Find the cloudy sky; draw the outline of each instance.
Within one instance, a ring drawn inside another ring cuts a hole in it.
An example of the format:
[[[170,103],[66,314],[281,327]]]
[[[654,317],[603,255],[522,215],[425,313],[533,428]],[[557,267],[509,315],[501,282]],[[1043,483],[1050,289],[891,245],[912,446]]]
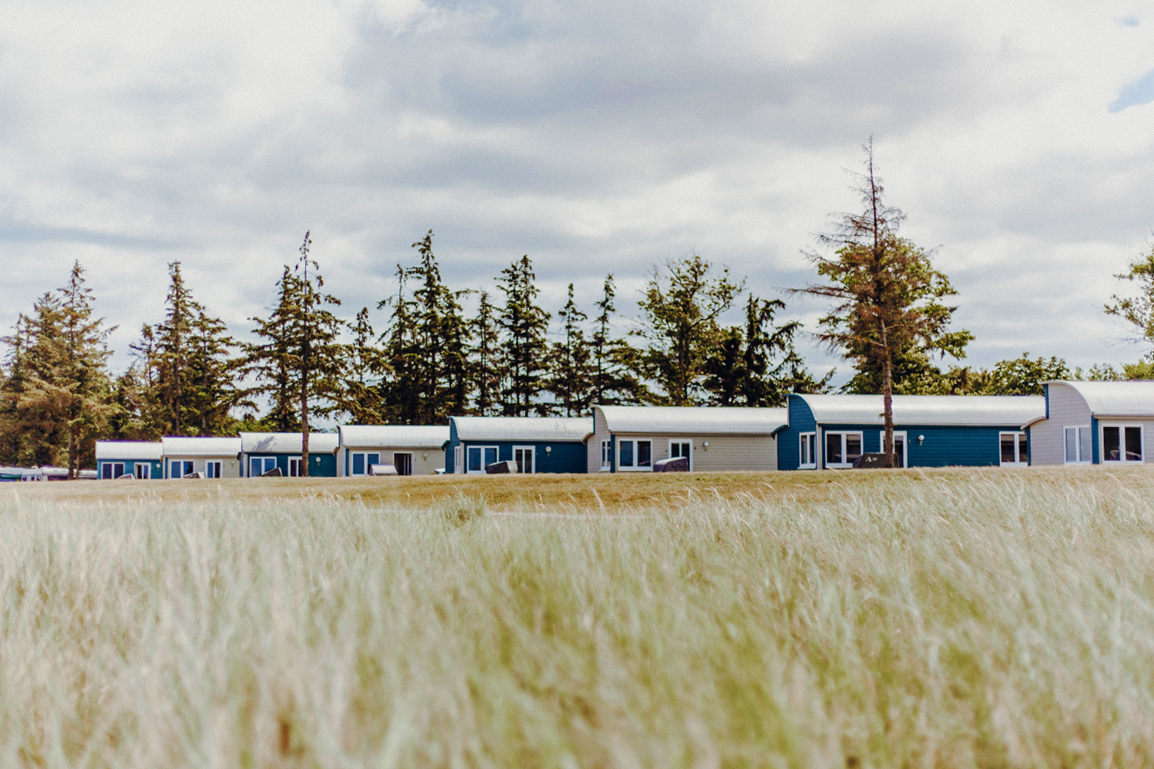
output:
[[[909,215],[903,233],[929,248],[959,291],[956,323],[977,335],[968,360],[982,366],[1024,352],[1062,356],[1075,365],[1133,360],[1144,351],[1100,308],[1121,285],[1112,277],[1154,240],[1154,16],[1138,1],[980,0],[965,3],[724,0],[587,0],[576,4],[541,0],[203,0],[194,4],[133,0],[5,0],[0,54],[0,326],[7,330],[43,291],[63,284],[73,259],[84,264],[102,315],[116,325],[117,367],[142,324],[162,317],[167,263],[179,259],[196,297],[243,335],[272,299],[274,282],[311,228],[316,259],[350,316],[394,292],[394,265],[414,259],[409,245],[431,227],[444,275],[456,287],[486,287],[509,262],[527,252],[534,260],[547,309],[559,307],[570,281],[588,309],[606,272],[615,273],[627,315],[652,265],[696,251],[742,276],[763,297],[814,278],[802,252],[836,212],[856,208],[850,177],[871,134],[889,201]],[[790,298],[790,314],[813,322],[822,305]],[[811,350],[815,369],[836,362]]]

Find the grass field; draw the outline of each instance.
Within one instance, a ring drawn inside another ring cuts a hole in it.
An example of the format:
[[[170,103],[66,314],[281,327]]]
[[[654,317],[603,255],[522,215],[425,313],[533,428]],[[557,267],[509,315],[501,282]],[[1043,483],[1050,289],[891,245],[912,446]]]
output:
[[[1154,761],[1154,473],[1138,470],[919,471],[771,474],[208,481],[9,484],[0,489],[0,766],[545,767],[1150,766]]]

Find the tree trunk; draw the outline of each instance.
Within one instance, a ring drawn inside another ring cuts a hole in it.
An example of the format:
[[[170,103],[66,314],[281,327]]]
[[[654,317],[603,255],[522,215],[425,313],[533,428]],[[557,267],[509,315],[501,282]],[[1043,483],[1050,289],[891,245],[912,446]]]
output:
[[[892,409],[892,362],[888,343],[886,326],[883,320],[881,327],[881,337],[883,360],[883,410],[884,436],[883,451],[885,455],[885,468],[894,468],[894,429]]]
[[[306,368],[302,376],[301,408],[302,418],[302,455],[300,473],[300,477],[308,477],[309,457],[309,437],[308,404],[308,373]]]

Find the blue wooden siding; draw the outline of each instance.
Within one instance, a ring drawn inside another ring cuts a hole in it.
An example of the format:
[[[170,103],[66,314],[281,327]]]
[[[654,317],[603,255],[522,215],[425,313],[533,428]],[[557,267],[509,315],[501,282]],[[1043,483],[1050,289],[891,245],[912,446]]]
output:
[[[457,446],[461,446],[463,462],[467,462],[467,451],[470,446],[477,447],[484,446],[497,447],[497,461],[514,461],[513,447],[534,447],[535,473],[587,473],[587,450],[584,442],[550,441],[459,441],[455,425],[451,420],[449,445],[445,455],[446,473],[451,474],[455,472],[454,459]],[[551,451],[546,452],[547,446]]]
[[[777,458],[779,470],[799,470],[800,458],[800,441],[799,436],[803,433],[816,431],[816,421],[809,406],[800,398],[792,396],[788,397],[788,425],[777,433]]]
[[[895,432],[905,432],[908,467],[985,466],[1000,466],[1000,432],[1020,432],[1020,426],[991,426],[975,427],[895,425]],[[882,429],[879,425],[822,425],[823,434],[827,432],[861,432],[863,437],[863,452],[881,453],[883,440]],[[822,466],[825,467],[825,455],[822,451]],[[918,435],[925,437],[919,444]],[[798,460],[796,456],[792,459],[795,466]],[[824,440],[819,448],[824,450]]]
[[[97,462],[97,479],[103,479],[103,472],[105,464],[123,463],[125,468],[125,473],[135,474],[135,465],[139,463],[147,463],[151,465],[151,479],[163,479],[164,475],[163,460],[117,459],[103,459]]]
[[[289,459],[302,457],[300,452],[288,453],[255,452],[243,455],[242,477],[250,477],[251,459],[261,457],[273,457],[283,476],[287,476],[289,472]],[[336,477],[336,456],[328,453],[320,454],[310,454],[309,465],[309,477]]]

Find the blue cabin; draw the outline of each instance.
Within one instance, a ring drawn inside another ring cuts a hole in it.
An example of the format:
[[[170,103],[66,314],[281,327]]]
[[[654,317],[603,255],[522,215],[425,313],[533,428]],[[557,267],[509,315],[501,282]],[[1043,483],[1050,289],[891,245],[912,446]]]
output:
[[[1031,465],[1138,465],[1154,462],[1154,381],[1110,381],[1096,382],[1052,381],[1045,384],[1045,412],[1026,426],[1032,448]]]
[[[97,466],[97,479],[108,480],[129,476],[135,479],[160,479],[164,477],[163,462],[163,448],[161,442],[125,441],[102,441],[96,441],[95,451]]]
[[[258,477],[275,469],[279,470],[282,477],[300,477],[303,448],[303,435],[299,433],[264,433],[242,432],[240,436],[241,444],[241,468],[244,477]],[[309,433],[309,477],[337,477],[336,455],[339,436],[335,433]]]
[[[1040,396],[940,396],[894,395],[892,402],[894,425],[895,467],[989,466],[1027,466],[1029,459],[1029,445],[1023,426],[1045,413],[1045,399]],[[788,402],[788,425],[778,432],[778,470],[849,468],[862,453],[881,453],[884,439],[882,395],[814,395],[790,394]]]
[[[446,473],[484,473],[487,465],[500,461],[514,461],[519,473],[585,473],[587,464],[585,441],[592,434],[593,420],[589,417],[570,418],[552,417],[450,417],[449,449],[446,453]]]

